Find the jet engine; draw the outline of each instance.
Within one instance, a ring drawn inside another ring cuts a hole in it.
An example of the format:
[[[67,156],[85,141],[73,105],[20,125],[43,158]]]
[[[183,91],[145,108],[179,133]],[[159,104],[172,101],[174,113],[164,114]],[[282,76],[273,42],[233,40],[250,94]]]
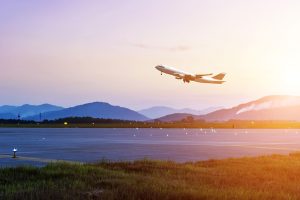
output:
[[[185,83],[185,82],[189,83],[190,81],[191,80],[187,78],[183,78],[183,82]]]

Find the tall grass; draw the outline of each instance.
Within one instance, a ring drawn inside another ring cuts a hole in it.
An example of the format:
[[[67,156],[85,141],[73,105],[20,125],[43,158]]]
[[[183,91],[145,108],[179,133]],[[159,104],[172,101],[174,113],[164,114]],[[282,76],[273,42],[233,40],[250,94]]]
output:
[[[275,155],[262,157],[204,161],[193,163],[186,163],[182,164],[168,161],[157,161],[143,160],[132,162],[112,162],[104,161],[93,164],[72,164],[62,163],[50,164],[42,168],[28,167],[6,168],[0,169],[0,199],[300,199],[300,154],[297,153],[286,156]]]

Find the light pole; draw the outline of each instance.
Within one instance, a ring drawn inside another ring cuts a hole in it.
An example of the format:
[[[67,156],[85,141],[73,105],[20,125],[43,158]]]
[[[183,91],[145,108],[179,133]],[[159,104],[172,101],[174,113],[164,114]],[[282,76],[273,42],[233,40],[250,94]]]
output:
[[[13,158],[16,158],[16,152],[18,151],[15,147],[13,150]]]

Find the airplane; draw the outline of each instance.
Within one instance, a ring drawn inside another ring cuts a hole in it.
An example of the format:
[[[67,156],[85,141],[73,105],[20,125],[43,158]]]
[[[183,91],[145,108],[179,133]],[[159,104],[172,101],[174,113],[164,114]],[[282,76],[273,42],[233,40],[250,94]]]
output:
[[[226,74],[225,73],[221,73],[214,76],[213,75],[212,73],[208,74],[193,74],[182,71],[171,67],[167,67],[162,65],[159,65],[155,67],[157,70],[161,72],[161,76],[163,73],[168,74],[174,76],[175,76],[175,78],[180,80],[182,79],[184,83],[188,83],[191,81],[193,81],[201,83],[220,84],[224,83],[223,78],[224,78]]]

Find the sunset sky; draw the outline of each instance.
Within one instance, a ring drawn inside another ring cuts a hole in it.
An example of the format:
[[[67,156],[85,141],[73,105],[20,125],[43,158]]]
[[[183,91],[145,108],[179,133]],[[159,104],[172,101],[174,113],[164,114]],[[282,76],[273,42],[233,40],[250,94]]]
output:
[[[99,0],[95,1],[53,0],[49,1],[37,0],[2,0],[0,4],[0,67],[1,71],[0,88],[1,93],[0,104],[10,104],[17,105],[27,103],[33,104],[48,103],[68,106],[95,101],[102,101],[135,109],[158,105],[166,105],[180,108],[187,107],[200,109],[212,106],[230,106],[267,95],[280,94],[300,95],[300,1],[276,0],[202,0],[177,0],[149,1],[143,0],[109,1]],[[162,76],[154,67],[159,64],[170,66],[194,73],[211,73],[227,72],[226,83],[222,85],[214,85],[195,83],[185,84],[170,76]]]

